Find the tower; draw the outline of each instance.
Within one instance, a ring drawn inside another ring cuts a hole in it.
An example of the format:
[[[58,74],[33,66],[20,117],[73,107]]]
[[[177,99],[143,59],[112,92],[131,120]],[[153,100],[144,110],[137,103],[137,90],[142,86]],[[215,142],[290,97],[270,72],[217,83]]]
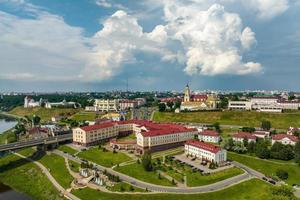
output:
[[[187,84],[184,91],[184,102],[190,102],[190,92],[189,85]]]

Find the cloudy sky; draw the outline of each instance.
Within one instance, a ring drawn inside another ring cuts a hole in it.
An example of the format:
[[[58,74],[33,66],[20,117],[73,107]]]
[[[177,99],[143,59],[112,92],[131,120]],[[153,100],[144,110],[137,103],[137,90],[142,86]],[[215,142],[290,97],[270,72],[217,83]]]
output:
[[[300,90],[300,0],[145,0],[141,1],[101,0],[0,0],[0,91],[103,91],[115,89],[125,90],[127,79],[131,90],[181,90],[187,82],[195,89],[221,89],[225,90],[270,89]]]

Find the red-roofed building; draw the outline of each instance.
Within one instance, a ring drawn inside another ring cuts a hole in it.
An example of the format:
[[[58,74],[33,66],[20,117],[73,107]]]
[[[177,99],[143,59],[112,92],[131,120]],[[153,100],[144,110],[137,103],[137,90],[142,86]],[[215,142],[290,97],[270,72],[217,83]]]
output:
[[[103,123],[98,125],[86,126],[73,129],[73,142],[81,145],[88,146],[97,144],[104,140],[108,140],[112,138],[116,138],[118,136],[122,136],[127,135],[131,133],[135,134],[137,138],[137,150],[142,153],[147,149],[151,151],[157,151],[174,147],[177,147],[184,144],[184,142],[191,139],[198,134],[197,129],[184,127],[184,126],[175,124],[167,123],[154,123],[150,121],[142,120],[128,120],[126,121],[119,121]]]
[[[268,131],[267,131],[260,130],[256,131],[252,134],[254,135],[258,138],[260,138],[265,139],[270,137],[270,132]]]
[[[213,143],[218,143],[220,140],[221,139],[219,133],[217,131],[211,130],[205,130],[201,132],[200,132],[198,136],[199,140],[201,141]]]
[[[257,138],[255,135],[248,132],[239,132],[235,134],[232,137],[234,142],[243,142],[245,138],[246,139],[248,140],[248,142],[254,141],[252,142],[256,142],[256,138]]]
[[[295,145],[299,140],[299,138],[297,137],[292,135],[288,135],[283,133],[284,134],[277,134],[273,136],[272,137],[272,146],[275,142],[279,142],[285,145]]]
[[[196,140],[190,140],[185,143],[185,154],[193,156],[205,161],[214,162],[219,164],[225,162],[227,159],[227,151],[218,146],[200,141]]]

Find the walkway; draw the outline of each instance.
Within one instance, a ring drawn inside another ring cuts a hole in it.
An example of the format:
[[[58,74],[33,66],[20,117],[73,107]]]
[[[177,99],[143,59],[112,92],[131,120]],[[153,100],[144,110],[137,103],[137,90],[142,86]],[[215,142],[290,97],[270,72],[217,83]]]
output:
[[[42,171],[47,177],[58,191],[62,193],[66,198],[73,200],[79,200],[81,199],[77,197],[63,188],[54,178],[50,173],[45,166],[44,166],[39,162],[26,157],[18,153],[13,153],[16,155],[22,158],[32,162],[36,164]]]
[[[249,168],[243,166],[243,169],[247,169],[245,173],[225,180],[212,184],[203,186],[195,187],[184,188],[172,187],[157,185],[145,182],[118,172],[113,170],[114,169],[104,167],[93,163],[98,169],[102,171],[106,170],[109,173],[120,177],[121,180],[126,182],[134,186],[141,188],[146,188],[151,191],[157,192],[178,193],[186,194],[199,193],[211,192],[221,190],[228,187],[235,185],[239,183],[250,179],[254,177],[257,177],[255,173]],[[74,162],[81,163],[81,161],[79,158],[71,156],[60,151],[56,150],[52,151],[58,155],[62,156],[74,161]],[[249,174],[248,171],[252,173]]]

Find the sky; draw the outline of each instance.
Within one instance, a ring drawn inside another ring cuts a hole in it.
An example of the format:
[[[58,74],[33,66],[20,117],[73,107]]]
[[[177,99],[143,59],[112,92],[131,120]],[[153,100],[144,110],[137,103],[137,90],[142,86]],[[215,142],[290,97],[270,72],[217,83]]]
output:
[[[193,90],[281,90],[300,91],[300,0],[144,0],[6,0],[0,0],[0,92],[13,91],[27,92],[86,91],[126,90],[128,81],[128,88],[135,91],[170,90],[182,90],[187,82]]]

